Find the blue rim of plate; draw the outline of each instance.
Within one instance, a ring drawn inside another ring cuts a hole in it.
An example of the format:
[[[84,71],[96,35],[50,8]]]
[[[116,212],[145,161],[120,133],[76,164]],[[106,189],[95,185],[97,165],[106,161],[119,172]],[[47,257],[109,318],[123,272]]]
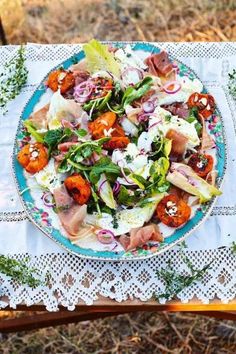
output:
[[[111,251],[97,251],[90,249],[85,249],[73,244],[60,233],[59,229],[52,228],[49,233],[48,228],[39,221],[32,212],[30,205],[35,205],[33,199],[29,190],[25,192],[21,195],[21,191],[27,188],[27,180],[23,173],[23,169],[18,162],[16,157],[19,150],[17,143],[17,139],[22,127],[22,121],[27,120],[33,111],[35,106],[46,91],[44,83],[49,73],[48,73],[41,82],[29,100],[26,104],[20,117],[15,138],[13,152],[12,161],[13,173],[20,199],[29,218],[44,234],[68,251],[82,258],[98,260],[113,261],[126,261],[146,259],[157,256],[162,253],[173,247],[184,240],[206,220],[210,213],[218,197],[214,197],[210,202],[206,203],[203,210],[198,210],[193,218],[181,228],[177,229],[172,235],[165,239],[155,253],[149,253],[138,256],[132,254],[126,255],[124,251],[118,253]],[[221,126],[222,142],[216,142],[218,152],[216,169],[218,170],[217,187],[221,189],[227,165],[227,145],[225,135],[225,131],[222,116],[217,106],[215,111],[220,119]],[[152,43],[146,42],[113,42],[102,42],[108,43],[120,48],[130,43],[133,50],[145,51],[151,53],[158,53],[162,50]],[[67,68],[74,64],[75,60],[80,61],[85,57],[83,49],[58,65],[52,68],[50,72],[59,67]],[[175,61],[196,78],[200,80],[194,71],[180,61],[169,54],[171,60]],[[203,92],[208,92],[203,85]]]

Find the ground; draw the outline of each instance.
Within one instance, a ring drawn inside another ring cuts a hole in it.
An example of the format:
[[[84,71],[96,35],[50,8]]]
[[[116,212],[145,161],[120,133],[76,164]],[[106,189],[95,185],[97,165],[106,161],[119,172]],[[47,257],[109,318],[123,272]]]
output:
[[[123,0],[119,1],[89,0],[0,0],[0,11],[2,6],[2,19],[9,43],[39,42],[44,43],[74,43],[83,42],[95,37],[99,39],[110,40],[186,41],[236,41],[236,0],[181,0],[145,0],[141,1]],[[47,353],[54,354],[65,353],[92,354],[105,353],[123,354],[176,353],[211,354],[236,353],[236,332],[235,323],[228,321],[222,321],[191,314],[141,313],[120,316],[91,322],[87,321],[76,325],[73,324],[24,333],[18,333],[6,335],[0,335],[0,353],[7,354],[42,354]],[[15,11],[9,11],[10,3],[13,3]],[[10,316],[7,312],[1,312],[0,316]]]

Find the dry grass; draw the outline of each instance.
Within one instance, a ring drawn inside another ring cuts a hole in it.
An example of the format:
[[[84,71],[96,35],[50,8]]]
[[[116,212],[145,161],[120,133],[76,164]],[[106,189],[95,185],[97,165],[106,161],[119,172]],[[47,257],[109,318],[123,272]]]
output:
[[[221,321],[188,314],[146,313],[137,313],[129,315],[122,315],[115,317],[101,320],[91,321],[86,321],[79,324],[72,324],[55,328],[43,329],[26,333],[19,333],[8,335],[2,335],[0,343],[0,353],[5,354],[44,354],[48,353],[53,354],[66,353],[87,354],[151,354],[155,353],[167,354],[171,353],[178,354],[226,354],[224,353],[232,354],[236,352],[236,329],[234,323],[229,321]]]
[[[56,43],[67,42],[77,42],[86,41],[92,37],[108,40],[140,40],[163,41],[231,41],[236,40],[236,0],[165,0],[139,0],[135,1],[129,0],[85,0],[21,0],[25,16],[24,24],[17,28],[13,11],[11,13],[13,25],[8,30],[8,38],[11,43],[28,42]],[[7,3],[15,0],[1,0]],[[11,21],[7,15],[6,23]]]
[[[192,41],[236,41],[236,0],[148,0],[144,1],[120,0],[93,0],[22,0],[25,16],[22,26],[17,27],[13,12],[11,22],[8,17],[3,19],[6,24],[8,39],[11,43],[38,42],[46,43],[79,42],[86,41],[93,37],[108,40]],[[117,317],[78,324],[45,329],[26,333],[19,333],[0,336],[0,353],[7,354],[15,354],[74,353],[85,354],[112,353],[116,354],[141,353],[149,354],[156,353],[176,353],[211,354],[236,353],[236,333],[235,326],[232,322],[215,320],[189,314],[168,314],[138,313],[130,315],[121,315]],[[1,314],[8,317],[14,314],[5,312]],[[3,0],[7,3],[12,0]]]

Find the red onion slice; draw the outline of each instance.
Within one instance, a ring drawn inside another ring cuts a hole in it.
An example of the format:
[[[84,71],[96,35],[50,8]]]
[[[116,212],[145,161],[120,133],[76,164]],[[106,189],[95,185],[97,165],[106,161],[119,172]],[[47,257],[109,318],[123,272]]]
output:
[[[128,80],[128,76],[130,72],[134,72],[138,75],[139,81],[143,79],[143,72],[139,69],[133,67],[129,67],[125,69],[121,75],[122,80],[124,80],[127,84],[132,85],[136,84],[136,82],[133,82]]]
[[[130,185],[136,185],[132,180],[127,177],[124,171],[124,169],[122,166],[121,169],[122,175],[126,182]]]
[[[119,193],[121,186],[119,182],[117,181],[116,181],[113,187],[113,194],[116,195]]]
[[[46,206],[51,208],[55,206],[55,204],[56,203],[52,202],[52,196],[50,192],[44,192],[41,198],[45,206]]]
[[[144,112],[147,113],[152,113],[154,111],[155,107],[153,102],[151,101],[147,101],[143,103],[142,106]]]
[[[174,94],[178,92],[181,88],[181,84],[177,81],[172,81],[167,83],[161,88],[168,94]],[[169,88],[172,86],[174,86],[174,88]]]
[[[163,121],[161,120],[160,120],[156,122],[151,125],[148,129],[149,130],[153,128],[155,126],[161,123]]]
[[[113,242],[115,237],[114,233],[111,231],[107,229],[103,229],[101,230],[96,233],[97,235],[97,237],[98,241],[104,244],[109,244]]]
[[[104,185],[107,181],[107,179],[106,179],[103,181],[102,182],[98,188],[98,192],[100,193]]]

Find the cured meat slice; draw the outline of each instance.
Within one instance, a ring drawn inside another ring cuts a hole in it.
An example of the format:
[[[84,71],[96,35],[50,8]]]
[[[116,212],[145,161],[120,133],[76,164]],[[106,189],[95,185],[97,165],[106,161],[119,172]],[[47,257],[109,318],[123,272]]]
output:
[[[161,75],[165,76],[169,74],[172,71],[173,67],[172,63],[171,62],[168,57],[168,54],[164,51],[161,52],[157,54],[154,54],[148,57],[145,61],[146,65],[147,64],[150,73],[157,76]]]

